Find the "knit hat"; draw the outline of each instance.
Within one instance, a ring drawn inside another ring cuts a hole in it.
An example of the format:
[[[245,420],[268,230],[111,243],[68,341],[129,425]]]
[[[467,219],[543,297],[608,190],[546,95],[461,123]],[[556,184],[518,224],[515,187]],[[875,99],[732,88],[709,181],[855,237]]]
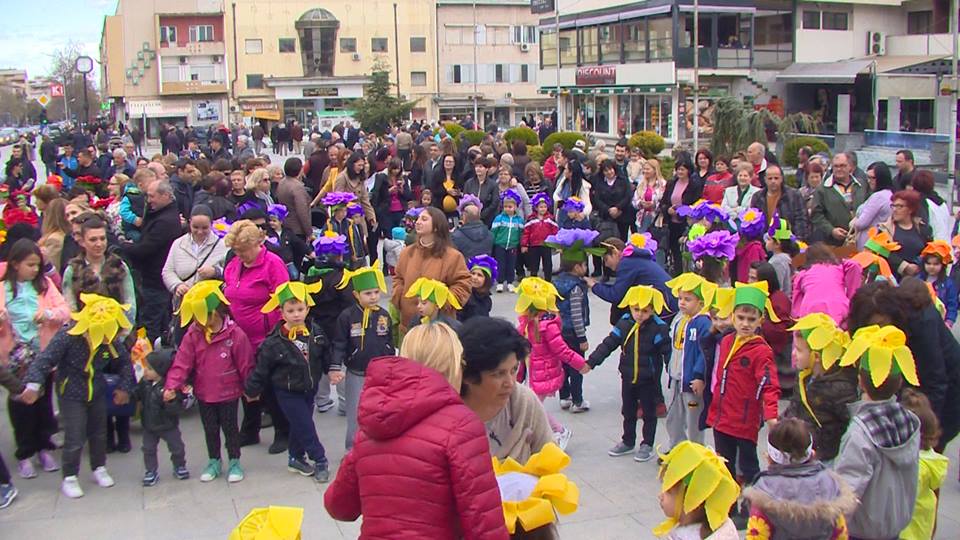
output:
[[[587,261],[588,255],[601,256],[606,252],[605,248],[591,246],[599,235],[598,231],[587,229],[562,229],[545,239],[544,245],[551,248],[561,250],[561,260],[575,263]]]
[[[870,374],[872,383],[876,387],[881,386],[891,374],[901,374],[910,385],[919,386],[915,360],[906,343],[906,336],[903,331],[892,325],[885,326],[871,325],[856,331],[846,351],[840,359],[840,366],[856,365],[859,361],[860,369]]]
[[[146,359],[147,365],[162,377],[165,377],[172,364],[174,350],[169,348],[162,348],[153,351],[147,354]]]
[[[434,303],[438,308],[442,308],[448,304],[457,310],[463,309],[457,297],[451,293],[447,285],[440,281],[424,277],[420,277],[412,284],[404,296],[408,298],[412,298],[416,297]]]
[[[737,306],[748,305],[757,308],[761,314],[766,313],[768,318],[773,322],[780,322],[770,303],[768,285],[766,281],[760,281],[755,283],[735,283],[734,289],[723,289],[717,292],[718,317],[723,318],[729,317]]]
[[[934,255],[939,256],[942,264],[947,265],[951,264],[953,261],[951,246],[946,241],[940,240],[935,240],[931,242],[928,242],[921,252],[921,259],[925,258],[928,255]]]
[[[717,291],[717,285],[707,280],[698,274],[690,272],[686,272],[666,282],[665,285],[670,288],[674,296],[679,298],[680,292],[688,292],[693,294],[702,300],[704,304],[704,311],[708,310],[713,303],[714,297]]]
[[[222,291],[223,282],[219,280],[203,280],[194,284],[184,295],[179,308],[175,313],[180,315],[180,327],[186,327],[192,320],[196,320],[200,325],[206,326],[209,314],[215,310],[221,304],[230,305]]]
[[[831,317],[823,313],[811,313],[797,320],[789,330],[799,332],[812,351],[820,352],[822,366],[826,370],[831,369],[844,353],[850,342],[850,338],[847,332],[841,329]]]
[[[498,265],[496,259],[486,254],[481,254],[473,257],[468,260],[467,263],[468,270],[472,271],[476,268],[478,268],[489,276],[492,281],[496,281],[498,276]]]
[[[662,464],[660,468],[661,486],[661,493],[665,493],[680,484],[680,494],[676,500],[676,513],[652,530],[656,536],[662,536],[678,525],[681,512],[689,514],[703,505],[710,530],[715,531],[727,520],[730,509],[739,496],[740,488],[731,475],[723,459],[712,450],[700,444],[688,441],[678,443],[668,454],[661,456]]]
[[[368,266],[360,268],[356,270],[344,270],[343,277],[337,288],[342,289],[346,287],[348,283],[352,284],[354,291],[359,293],[366,290],[379,289],[385,293],[387,290],[384,277],[380,265],[380,259],[372,266]]]
[[[316,304],[311,295],[320,292],[322,285],[322,281],[318,281],[311,284],[307,284],[297,281],[288,281],[277,286],[267,302],[261,309],[261,313],[270,313],[282,306],[286,302],[292,300],[298,300],[306,303],[308,307]]]
[[[664,296],[662,292],[654,287],[645,285],[636,285],[628,289],[618,306],[620,308],[636,307],[641,309],[651,305],[656,314],[661,314],[666,306]]]
[[[531,310],[541,311],[558,312],[556,301],[561,298],[557,290],[553,284],[538,277],[527,277],[521,281],[517,290],[518,298],[515,308],[516,312],[521,314],[526,313]]]

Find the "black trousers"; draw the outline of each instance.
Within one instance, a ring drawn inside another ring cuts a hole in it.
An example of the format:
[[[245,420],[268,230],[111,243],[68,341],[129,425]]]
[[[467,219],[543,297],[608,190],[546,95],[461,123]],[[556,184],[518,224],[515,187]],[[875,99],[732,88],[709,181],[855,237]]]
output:
[[[264,409],[272,417],[275,434],[275,438],[288,439],[290,429],[288,421],[280,408],[271,385],[267,385],[258,401],[250,402],[241,399],[244,413],[240,431],[245,438],[258,437],[261,427],[261,415]]]
[[[96,392],[90,402],[60,399],[60,416],[64,425],[64,443],[62,453],[62,477],[75,476],[79,473],[81,455],[85,442],[88,447],[91,471],[106,464],[106,428],[107,404],[105,396]]]
[[[729,435],[714,430],[714,438],[716,451],[721,457],[725,458],[727,467],[733,477],[737,478],[736,468],[738,464],[744,485],[751,484],[759,471],[759,462],[757,454],[757,446],[754,442]]]
[[[237,399],[220,403],[207,403],[199,401],[199,410],[204,431],[209,459],[221,459],[221,445],[220,432],[223,432],[229,459],[240,459],[240,436],[237,415]]]
[[[562,365],[564,373],[563,382],[559,392],[559,399],[569,399],[574,403],[578,405],[583,402],[583,394],[582,390],[583,376],[579,371],[564,363]],[[564,341],[568,347],[577,352],[581,352],[580,345],[582,341],[573,333],[563,332],[562,335]]]
[[[171,461],[174,468],[185,466],[185,448],[179,427],[175,427],[165,431],[152,431],[147,429],[143,429],[142,448],[145,470],[156,472],[158,468],[158,449],[159,443],[162,439],[166,444],[167,448],[171,455]]]
[[[668,252],[668,265],[671,275],[676,276],[683,272],[682,253],[680,241],[687,226],[686,222],[676,223],[669,221],[668,230],[669,251]]]
[[[52,374],[46,378],[44,386],[44,393],[34,404],[30,405],[9,399],[7,403],[9,416],[13,429],[16,446],[15,456],[17,460],[29,459],[41,450],[55,450],[56,446],[50,441],[50,437],[58,431],[58,424],[53,411],[53,387]]]
[[[108,415],[106,427],[107,431],[107,444],[108,448],[114,448],[121,445],[130,445],[130,438],[129,434],[130,428],[130,416],[116,416]]]
[[[0,454],[0,485],[11,484],[11,477],[8,469],[3,459],[2,454]]]
[[[171,294],[164,288],[157,288],[142,286],[140,290],[141,296],[141,304],[138,304],[138,316],[141,325],[145,327],[150,342],[154,343],[157,338],[165,335],[169,327],[171,316]]]
[[[526,255],[526,265],[529,271],[529,276],[536,276],[539,271],[542,264],[544,274],[543,278],[547,281],[551,281],[553,269],[552,264],[552,250],[546,246],[529,247]]]
[[[658,392],[656,383],[652,381],[639,381],[635,384],[630,380],[622,376],[621,383],[621,391],[622,405],[621,412],[623,419],[623,431],[622,442],[628,446],[635,446],[637,434],[638,401],[642,410],[642,418],[643,422],[641,443],[653,447],[654,443],[657,425],[656,406],[656,399]]]

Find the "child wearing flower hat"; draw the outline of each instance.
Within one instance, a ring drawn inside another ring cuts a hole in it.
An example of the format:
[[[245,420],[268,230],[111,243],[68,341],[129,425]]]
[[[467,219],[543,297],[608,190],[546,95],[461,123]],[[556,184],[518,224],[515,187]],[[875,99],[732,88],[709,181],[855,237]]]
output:
[[[730,509],[739,496],[740,488],[720,456],[711,449],[697,443],[684,441],[663,456],[659,475],[661,482],[659,498],[660,507],[668,518],[652,530],[655,536],[669,540],[691,540],[696,539],[719,540],[739,540],[736,526],[729,517]]]
[[[500,270],[496,291],[499,293],[503,292],[505,283],[510,293],[515,292],[514,282],[519,248],[524,225],[523,219],[519,213],[519,208],[522,200],[520,194],[512,189],[508,189],[501,194],[501,198],[503,211],[495,217],[491,229],[493,236],[494,244],[493,253]]]
[[[421,276],[412,284],[405,295],[408,298],[417,298],[417,315],[409,322],[408,329],[418,325],[440,322],[447,324],[455,332],[459,332],[461,325],[457,319],[446,314],[443,310],[448,306],[453,309],[459,311],[462,307],[455,295],[451,294],[449,288],[442,282]]]
[[[739,214],[738,222],[740,241],[737,246],[735,256],[731,262],[733,269],[730,278],[740,282],[747,282],[750,268],[753,262],[767,260],[767,255],[762,242],[763,235],[766,229],[766,223],[763,212],[755,208],[748,208]]]
[[[656,402],[663,365],[670,356],[669,326],[659,316],[664,312],[665,302],[663,294],[652,286],[638,285],[630,288],[620,303],[620,307],[629,307],[630,313],[619,320],[610,333],[590,356],[586,363],[596,369],[616,348],[621,348],[620,362],[623,432],[621,441],[607,452],[611,456],[621,456],[633,453],[636,443],[637,402],[639,402],[643,412],[642,440],[634,459],[639,462],[649,461],[654,455],[654,443],[657,425]]]
[[[559,227],[549,211],[550,205],[550,197],[542,192],[535,195],[531,200],[533,211],[524,226],[520,241],[521,251],[524,257],[526,266],[530,270],[530,275],[535,277],[539,272],[542,261],[543,273],[543,278],[548,281],[552,280],[553,269],[552,260],[552,250],[544,244],[548,237],[558,232]]]
[[[947,326],[952,328],[957,318],[958,306],[958,291],[954,282],[948,277],[947,268],[953,261],[951,246],[946,242],[939,239],[928,243],[921,252],[921,260],[923,264],[919,277],[931,285],[934,289],[940,301],[944,304],[945,310],[944,318]]]
[[[467,267],[471,275],[471,295],[458,314],[459,321],[464,322],[474,317],[481,316],[489,316],[492,306],[491,289],[498,276],[498,266],[496,260],[489,255],[481,254],[470,258],[467,262]]]

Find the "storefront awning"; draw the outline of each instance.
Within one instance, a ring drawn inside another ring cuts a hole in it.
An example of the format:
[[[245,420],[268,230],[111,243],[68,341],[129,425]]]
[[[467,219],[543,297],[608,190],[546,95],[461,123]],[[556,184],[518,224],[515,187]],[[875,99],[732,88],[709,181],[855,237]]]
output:
[[[670,93],[674,87],[673,85],[651,85],[647,86],[639,85],[631,85],[627,86],[600,86],[560,87],[561,94],[600,95],[627,94],[661,94]],[[555,95],[556,91],[556,87],[542,87],[537,90],[541,94]]]
[[[789,66],[776,77],[778,81],[789,83],[824,84],[853,84],[858,74],[869,72],[874,62],[872,59],[858,59],[835,62],[811,63],[794,63]]]
[[[262,110],[258,109],[258,110],[247,111],[243,111],[243,116],[248,118],[252,117],[258,119],[274,121],[281,121],[281,113],[277,110]]]

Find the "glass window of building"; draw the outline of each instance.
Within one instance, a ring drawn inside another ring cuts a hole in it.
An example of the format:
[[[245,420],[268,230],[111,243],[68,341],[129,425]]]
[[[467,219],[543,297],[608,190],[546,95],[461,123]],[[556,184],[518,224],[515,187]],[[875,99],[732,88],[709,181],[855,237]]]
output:
[[[426,52],[426,37],[410,37],[410,52]]]
[[[279,38],[278,44],[279,52],[282,53],[291,53],[295,52],[295,39],[291,38]]]
[[[673,58],[673,46],[672,39],[673,23],[671,17],[657,17],[648,19],[649,50],[650,48],[650,61],[658,61],[669,60]]]
[[[509,45],[511,42],[511,27],[508,25],[486,25],[487,42],[492,45]]]
[[[794,21],[792,12],[783,11],[765,14],[754,17],[754,29],[753,62],[754,67],[784,67],[793,61],[793,45]]]
[[[411,86],[416,87],[423,87],[427,86],[427,77],[426,72],[422,71],[415,71],[411,73]]]
[[[599,48],[598,27],[593,26],[580,28],[580,64],[597,64],[599,59]]]
[[[907,17],[907,33],[913,35],[917,35],[934,33],[933,18],[933,11],[928,10],[926,11],[916,11],[908,12]]]
[[[526,83],[530,82],[529,71],[529,64],[520,64],[520,82]]]
[[[595,107],[596,111],[595,116],[595,122],[594,131],[601,133],[610,133],[610,98],[607,96],[597,96],[595,100]]]
[[[600,57],[600,63],[608,64],[619,63],[621,60],[621,36],[622,28],[621,23],[617,22],[604,25],[599,27]]]
[[[356,38],[340,38],[339,42],[340,44],[340,53],[353,53],[357,52],[357,47]]]
[[[214,33],[212,25],[196,25],[189,27],[189,36],[191,42],[207,42],[214,41]]]
[[[263,48],[261,39],[245,39],[245,54],[262,54]]]
[[[577,38],[578,32],[576,28],[561,30],[559,42],[561,66],[577,66],[577,56],[578,42]]]
[[[750,35],[751,17],[736,14],[730,15],[720,13],[717,17],[717,24],[718,46],[722,48],[749,48],[750,40]]]
[[[557,63],[557,51],[556,46],[557,42],[556,38],[557,34],[552,30],[544,30],[540,37],[541,66],[546,67],[555,67]]]
[[[822,30],[829,30],[844,31],[848,30],[848,14],[845,12],[832,12],[824,11],[822,14]]]
[[[638,20],[627,22],[623,24],[624,39],[624,62],[647,62],[647,19]]]
[[[248,89],[263,89],[263,74],[247,74],[246,79],[246,85]]]
[[[821,25],[820,11],[814,10],[804,9],[802,15],[802,28],[810,30],[819,30]]]
[[[339,29],[339,21],[328,11],[322,8],[314,8],[306,12],[296,21],[295,26],[298,32],[300,43],[301,58],[305,76],[332,76],[334,71],[334,64],[336,55],[337,33]]]
[[[377,53],[388,52],[388,38],[383,38],[375,37],[371,39],[371,48],[372,52]]]
[[[160,26],[160,40],[162,44],[176,44],[176,26]]]

